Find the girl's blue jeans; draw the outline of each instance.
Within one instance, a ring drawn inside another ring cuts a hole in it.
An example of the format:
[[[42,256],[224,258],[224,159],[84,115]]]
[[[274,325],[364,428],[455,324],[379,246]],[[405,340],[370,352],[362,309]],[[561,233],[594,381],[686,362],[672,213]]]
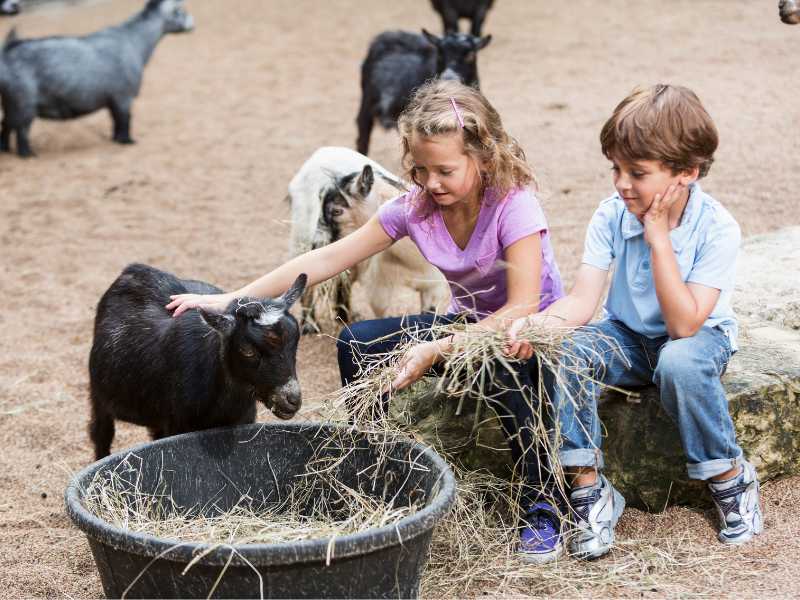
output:
[[[563,466],[593,466],[602,470],[601,427],[596,406],[602,386],[583,381],[567,367],[584,369],[598,381],[623,388],[654,384],[659,388],[661,406],[677,425],[687,460],[687,470],[690,478],[704,480],[723,473],[740,464],[744,458],[737,442],[726,396],[720,379],[732,354],[730,342],[725,332],[717,328],[702,327],[694,336],[674,340],[667,337],[649,338],[633,331],[619,321],[605,320],[582,328],[567,342],[570,358],[561,363],[558,386],[552,380],[545,383],[558,416],[562,443],[559,454]]]
[[[537,371],[522,368],[513,373],[498,365],[495,370],[492,388],[483,391],[484,398],[497,414],[509,445],[513,460],[523,484],[521,504],[525,507],[541,497],[550,498],[555,495],[555,480],[551,475],[546,449],[533,433],[531,402],[516,390],[521,384],[536,390],[535,379]],[[416,328],[418,339],[433,339],[432,326],[452,323],[465,317],[453,314],[444,315],[423,314],[394,318],[386,318],[356,322],[343,329],[337,341],[338,361],[343,386],[357,379],[359,370],[357,356],[391,351],[400,343],[409,339],[405,331]],[[431,375],[441,374],[441,369],[434,367]]]

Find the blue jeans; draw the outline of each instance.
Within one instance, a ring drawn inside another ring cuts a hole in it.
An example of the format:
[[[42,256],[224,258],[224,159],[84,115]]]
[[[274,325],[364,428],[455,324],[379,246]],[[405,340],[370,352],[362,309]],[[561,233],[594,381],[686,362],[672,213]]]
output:
[[[521,384],[533,390],[537,389],[535,377],[537,372],[526,368],[510,371],[498,364],[495,369],[493,386],[482,393],[484,399],[493,408],[499,419],[508,443],[514,464],[523,483],[521,502],[523,506],[537,501],[542,493],[547,499],[555,495],[555,480],[552,476],[545,445],[539,443],[533,432],[530,400],[514,389]],[[357,322],[343,329],[337,341],[338,361],[343,386],[357,379],[359,370],[356,356],[389,352],[399,344],[410,339],[402,330],[417,329],[417,337],[424,339],[434,339],[430,329],[434,325],[448,324],[466,318],[459,315],[450,314],[446,315],[422,314]],[[435,366],[430,375],[441,374],[441,367]]]
[[[673,340],[668,337],[649,338],[633,331],[619,321],[605,320],[579,329],[568,342],[571,364],[562,364],[559,374],[561,386],[549,381],[548,390],[558,414],[561,437],[560,459],[563,466],[593,466],[600,469],[604,466],[601,448],[601,425],[597,411],[597,402],[601,389],[601,385],[583,382],[565,367],[579,367],[603,383],[624,388],[654,384],[659,388],[661,406],[677,425],[687,460],[689,478],[705,480],[727,471],[743,462],[743,453],[737,442],[725,392],[720,380],[732,353],[731,346],[726,334],[721,329],[704,327],[691,337]],[[598,337],[598,333],[617,342],[622,354],[608,340]],[[570,401],[566,391],[575,401]]]

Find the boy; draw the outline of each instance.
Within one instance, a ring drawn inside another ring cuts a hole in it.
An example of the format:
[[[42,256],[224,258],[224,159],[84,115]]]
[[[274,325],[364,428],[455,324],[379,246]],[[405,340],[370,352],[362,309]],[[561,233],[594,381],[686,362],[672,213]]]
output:
[[[542,312],[514,322],[509,329],[509,355],[528,360],[536,349],[515,336],[528,322],[546,326],[582,326],[589,322],[599,303],[610,266],[615,266],[602,320],[577,331],[570,343],[577,366],[589,368],[597,380],[614,386],[658,385],[662,407],[678,424],[690,478],[706,480],[721,520],[720,542],[742,544],[763,530],[756,472],[738,446],[720,377],[736,347],[737,323],[730,303],[741,231],[733,216],[696,184],[709,171],[718,142],[716,127],[695,94],[685,87],[658,85],[636,90],[618,105],[599,135],[603,153],[611,161],[616,194],[600,204],[588,227],[582,264],[571,292]],[[580,390],[569,369],[562,371],[561,385],[547,390],[557,412],[561,439],[559,457],[571,484],[569,504],[576,528],[569,542],[570,553],[580,558],[596,558],[610,551],[614,538],[614,527],[624,508],[624,499],[602,474],[601,430],[597,412],[598,385]],[[520,551],[530,560],[544,563],[562,553],[561,528],[553,504],[538,502],[535,509],[539,514],[523,531]],[[617,343],[626,360],[613,355]]]

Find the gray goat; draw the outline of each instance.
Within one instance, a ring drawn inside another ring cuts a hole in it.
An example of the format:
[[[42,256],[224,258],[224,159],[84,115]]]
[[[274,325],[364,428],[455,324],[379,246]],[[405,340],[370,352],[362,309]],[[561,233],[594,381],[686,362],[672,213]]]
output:
[[[183,0],[149,0],[144,9],[123,23],[83,37],[50,37],[35,39],[19,39],[12,28],[0,53],[0,95],[2,99],[3,119],[0,131],[0,151],[10,151],[10,133],[16,132],[18,156],[26,157],[34,155],[29,142],[29,131],[34,118],[69,119],[79,117],[108,107],[113,120],[113,141],[123,144],[133,143],[130,133],[131,105],[140,88],[144,68],[163,34],[190,31],[194,25],[192,17],[183,9]]]

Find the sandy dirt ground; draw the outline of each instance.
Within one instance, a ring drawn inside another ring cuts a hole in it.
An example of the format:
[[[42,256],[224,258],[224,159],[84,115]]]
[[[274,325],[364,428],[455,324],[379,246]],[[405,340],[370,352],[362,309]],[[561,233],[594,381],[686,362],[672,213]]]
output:
[[[0,596],[93,598],[103,593],[87,544],[64,515],[62,495],[71,473],[93,461],[87,433],[87,363],[95,304],[126,263],[140,261],[228,288],[240,285],[278,265],[285,257],[289,231],[286,186],[294,171],[321,145],[354,145],[360,65],[370,39],[384,29],[441,29],[428,2],[333,0],[188,0],[198,26],[193,34],[165,37],[147,68],[131,126],[137,145],[124,147],[110,143],[110,120],[105,112],[65,123],[35,121],[32,133],[35,160],[0,155],[0,490]],[[578,265],[585,226],[596,204],[611,192],[609,165],[599,152],[598,131],[612,108],[636,85],[667,81],[694,87],[722,132],[717,161],[703,187],[728,206],[749,236],[798,223],[797,161],[800,118],[800,28],[780,24],[775,0],[625,0],[552,2],[541,0],[499,0],[484,29],[495,37],[478,59],[483,90],[498,108],[509,131],[520,140],[538,174],[559,264],[568,282]],[[800,555],[800,508],[797,477],[764,486],[768,530],[755,544],[725,553],[722,579],[691,569],[673,569],[670,581],[654,584],[653,595],[800,596],[795,577]],[[136,0],[116,0],[44,7],[0,21],[0,36],[15,24],[24,37],[86,33],[123,20],[144,3]],[[716,544],[711,514],[676,507],[659,516],[627,511],[619,535],[656,536],[669,531],[710,546]],[[311,418],[319,397],[338,388],[334,349],[330,339],[305,337],[297,361],[306,404],[303,415]],[[396,172],[399,161],[397,134],[375,130],[372,156]],[[117,450],[147,440],[145,429],[122,424],[113,447]]]

